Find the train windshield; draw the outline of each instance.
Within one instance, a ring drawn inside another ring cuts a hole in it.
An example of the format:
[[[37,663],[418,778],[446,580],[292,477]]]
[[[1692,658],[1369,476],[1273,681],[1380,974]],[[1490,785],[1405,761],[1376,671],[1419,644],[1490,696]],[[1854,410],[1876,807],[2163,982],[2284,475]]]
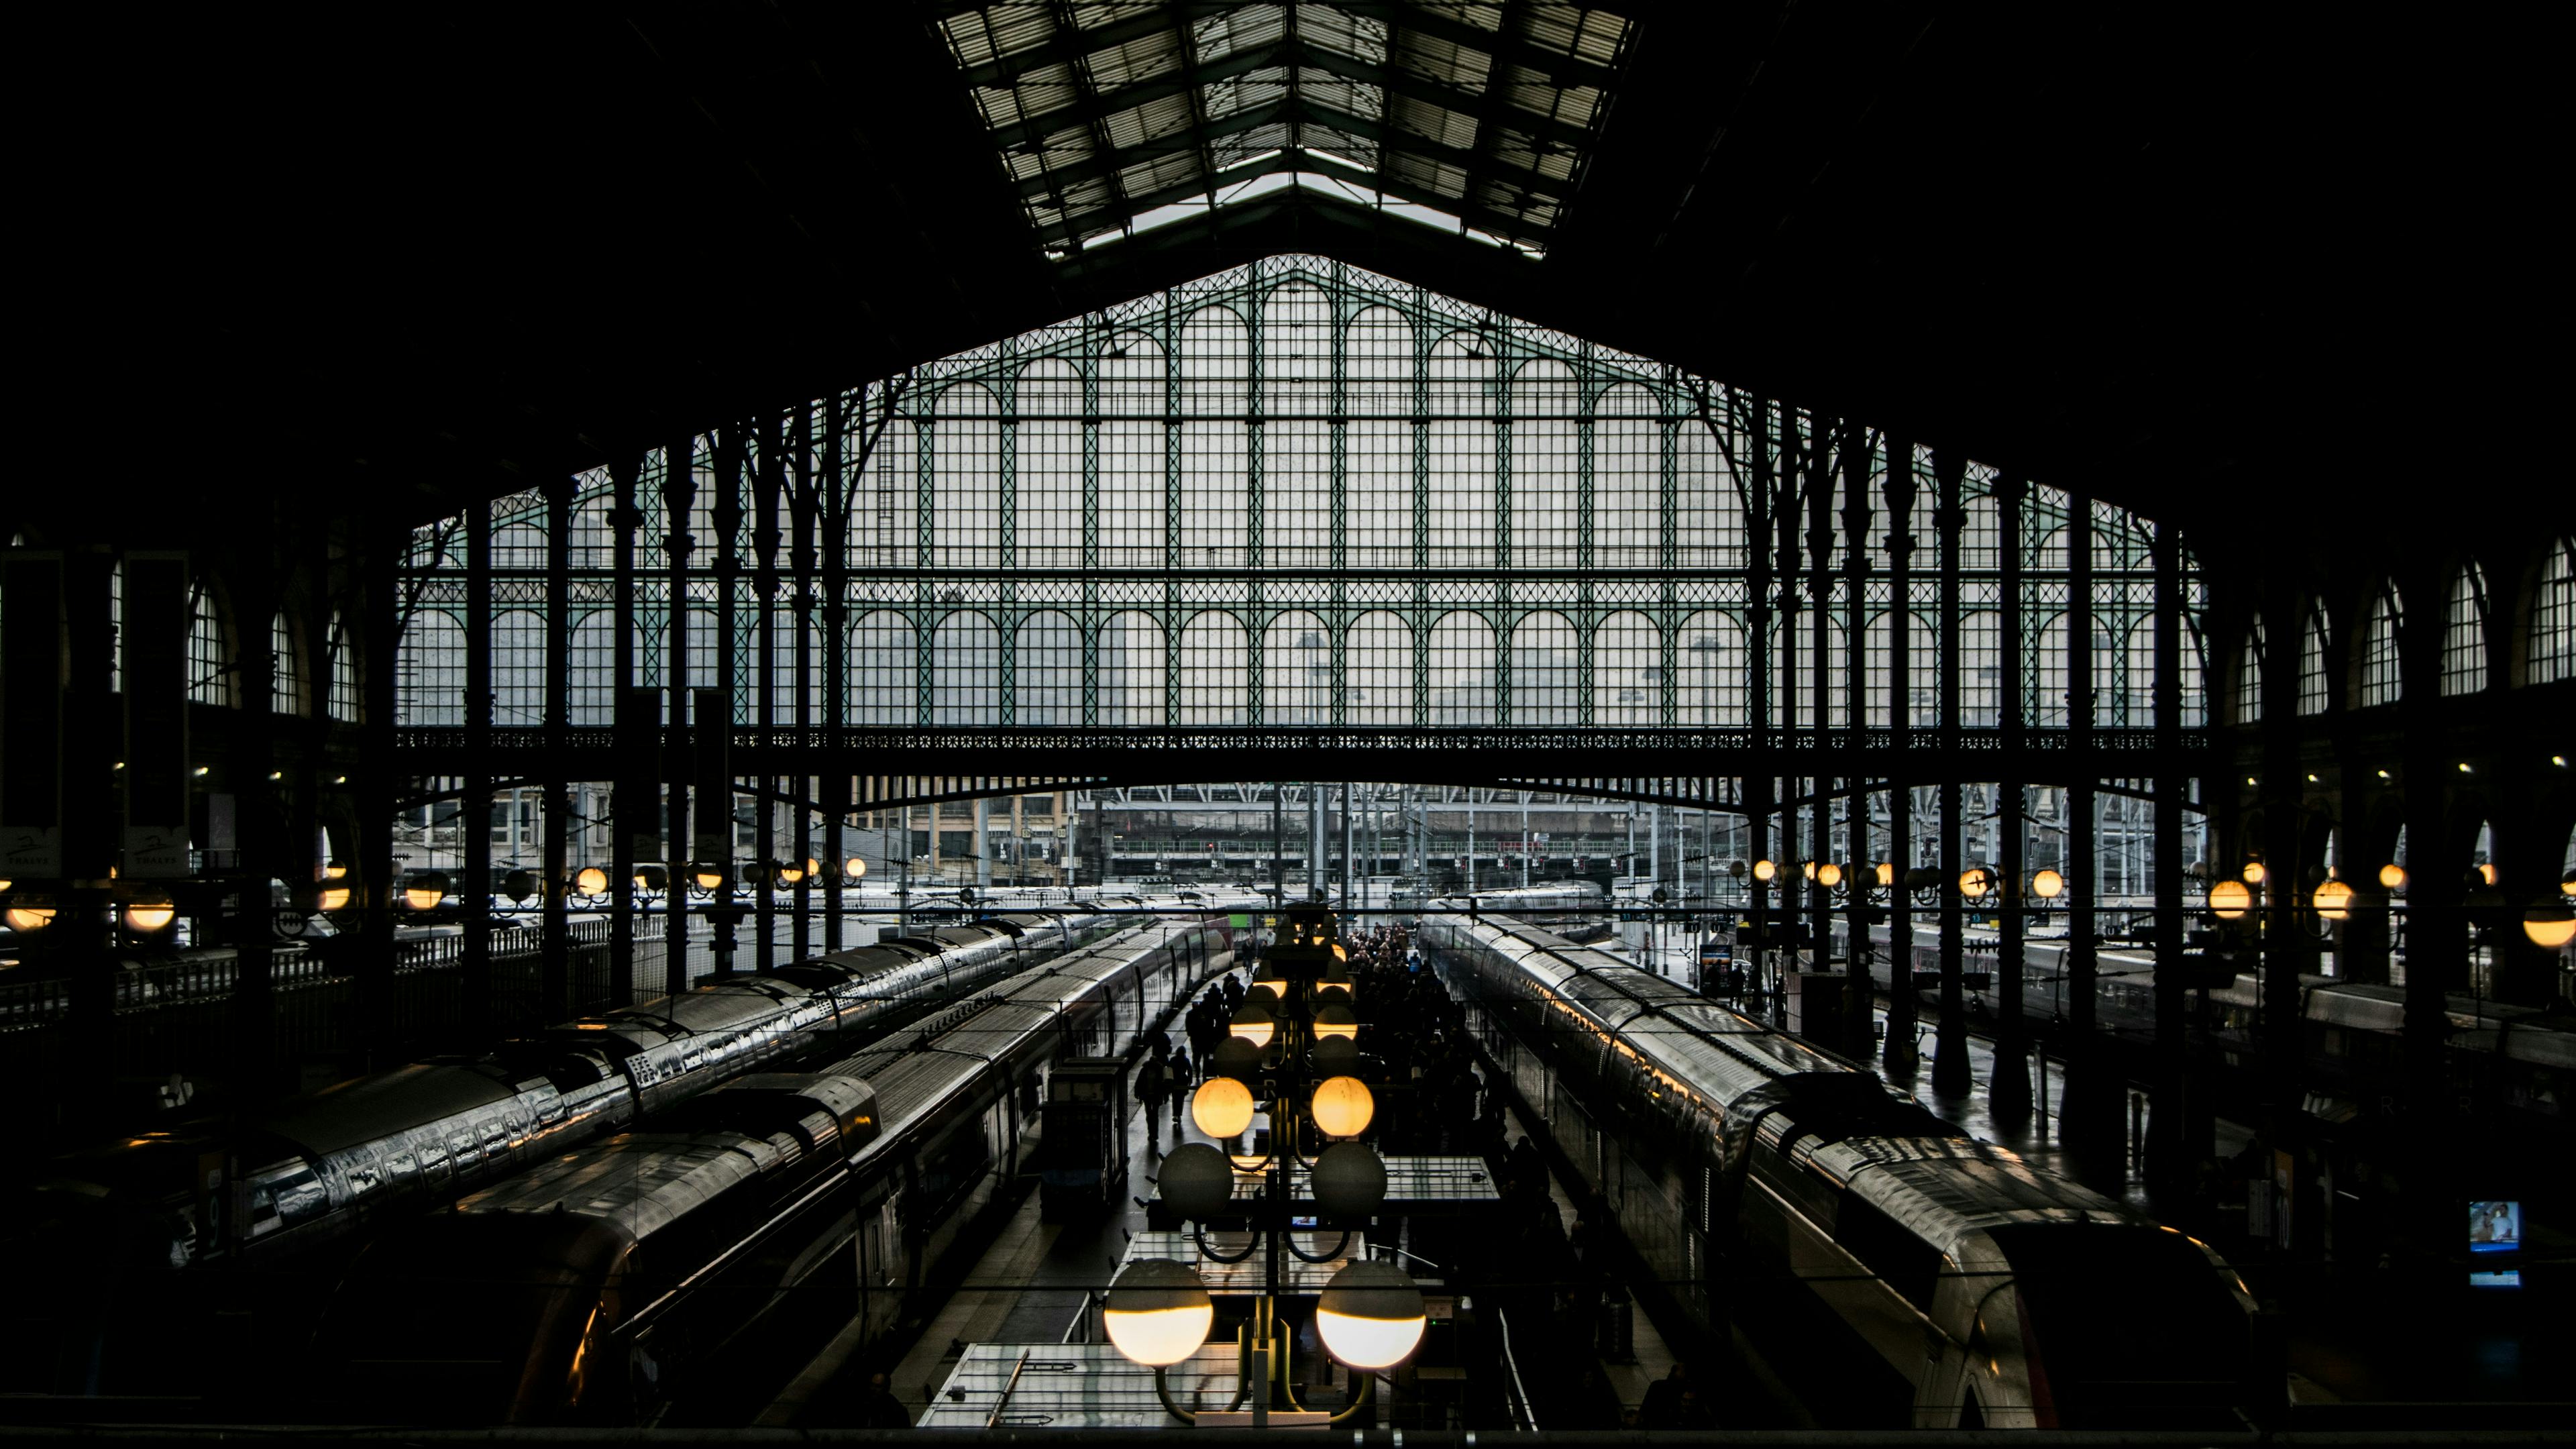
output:
[[[578,1355],[623,1239],[582,1218],[530,1223],[500,1215],[446,1214],[388,1233],[361,1254],[340,1286],[319,1339],[338,1359],[337,1389],[349,1399],[376,1405],[401,1405],[416,1422],[477,1424],[547,1422],[561,1415],[579,1395]]]
[[[2048,1224],[1989,1230],[2013,1269],[2024,1316],[2025,1342],[2033,1361],[2033,1394],[2044,1424],[2062,1428],[2196,1427],[2235,1421],[2225,1411],[2243,1396],[2251,1368],[2250,1323],[2233,1291],[2233,1277],[2186,1237],[2157,1227],[2121,1224]]]

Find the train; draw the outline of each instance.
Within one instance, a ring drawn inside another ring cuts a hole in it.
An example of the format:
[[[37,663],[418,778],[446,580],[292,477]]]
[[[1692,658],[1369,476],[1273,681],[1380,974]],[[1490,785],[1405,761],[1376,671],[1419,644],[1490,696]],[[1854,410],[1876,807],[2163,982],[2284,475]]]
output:
[[[1057,961],[1019,972],[924,1026],[810,1073],[748,1073],[639,1129],[560,1153],[533,1170],[379,1234],[348,1266],[316,1341],[315,1357],[355,1405],[409,1404],[438,1419],[466,1423],[627,1425],[654,1422],[678,1392],[738,1393],[734,1379],[776,1372],[776,1356],[738,1348],[751,1364],[717,1365],[762,1319],[793,1313],[822,1335],[856,1322],[862,1352],[886,1341],[971,1250],[986,1209],[1006,1200],[1047,1144],[1033,1129],[1044,1075],[1065,1056],[1126,1058],[1205,980],[1235,965],[1237,917],[1219,910],[1181,921],[1134,924]]]
[[[2239,1426],[2238,1411],[2282,1397],[2255,1333],[2256,1304],[2233,1269],[2208,1245],[1957,1129],[1855,1063],[1708,1001],[1676,983],[1510,918],[1428,920],[1425,949],[1461,998],[1498,1075],[1546,1129],[1679,1313],[1709,1341],[1725,1342],[1732,1322],[1796,1346],[1782,1358],[1829,1371],[1831,1388],[1810,1398],[1859,1423],[1940,1428],[2109,1428]]]
[[[2576,1099],[2576,1037],[2542,1008],[2506,1004],[2464,993],[2444,995],[2445,1050],[2455,1076],[2484,1088],[2508,1111],[2541,1128],[2565,1123],[2565,1104]],[[2297,992],[2302,1055],[2310,1080],[2354,1102],[2377,1099],[2402,1073],[2406,988],[2301,973]],[[2259,1059],[2266,1002],[2258,973],[2239,972],[2200,978],[2186,1009],[2219,1061],[2231,1067],[2249,1066]],[[2096,948],[2094,1015],[2097,1028],[2129,1041],[2150,1041],[2156,1029],[2155,958],[2151,951],[2114,942]],[[2069,939],[2060,932],[2027,936],[2023,945],[2023,1018],[2035,1028],[2063,1021],[2070,1013]],[[1962,953],[1968,1012],[1974,1021],[1991,1019],[1998,934],[1971,928]],[[1912,941],[1913,980],[1923,1023],[1934,1020],[1941,980],[1938,938],[1918,928]],[[1888,927],[1871,927],[1872,973],[1878,991],[1892,989]],[[1702,985],[1707,989],[1711,964],[1721,971],[1733,961],[1703,962]]]
[[[1431,911],[1476,914],[1504,914],[1524,917],[1568,913],[1602,913],[1609,909],[1603,887],[1591,880],[1571,879],[1527,886],[1453,892],[1432,897],[1426,908]]]

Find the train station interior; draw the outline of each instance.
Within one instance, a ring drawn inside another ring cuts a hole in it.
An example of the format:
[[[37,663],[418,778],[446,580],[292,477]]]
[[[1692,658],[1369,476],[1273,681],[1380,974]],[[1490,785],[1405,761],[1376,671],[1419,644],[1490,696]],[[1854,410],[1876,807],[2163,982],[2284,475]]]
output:
[[[82,12],[54,18],[55,120],[28,193],[50,453],[0,489],[0,1438],[446,1443],[1116,1442],[1348,1432],[1367,1446],[1714,1442],[2563,1443],[2576,1419],[2576,501],[2554,432],[2550,47],[2516,15],[1523,0],[785,0],[765,5]]]

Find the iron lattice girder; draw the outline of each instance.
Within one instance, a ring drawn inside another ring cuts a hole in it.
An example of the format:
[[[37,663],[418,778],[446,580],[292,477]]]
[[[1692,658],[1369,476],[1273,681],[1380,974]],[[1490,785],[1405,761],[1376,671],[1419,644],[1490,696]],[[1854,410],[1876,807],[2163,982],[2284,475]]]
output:
[[[1474,150],[1447,145],[1377,120],[1357,116],[1302,94],[1254,106],[1205,124],[1188,137],[1201,144],[1276,123],[1312,123],[1359,136],[1384,150],[1422,156],[1479,177],[1502,182],[1529,194],[1544,195],[1561,204],[1574,185],[1574,177],[1552,178]],[[1049,168],[1016,183],[1021,200],[1045,198],[1071,187],[1103,180],[1126,168],[1175,153],[1184,137],[1177,134],[1165,140],[1091,151],[1069,169]],[[1266,174],[1262,168],[1237,166],[1226,173],[1229,182]],[[1461,199],[1425,191],[1443,207],[1453,206]],[[1213,171],[1199,190],[1216,185]]]
[[[1228,174],[1229,183],[1275,173],[1300,171],[1324,176],[1401,201],[1418,204],[1455,215],[1478,229],[1509,237],[1543,236],[1549,230],[1517,215],[1495,211],[1468,197],[1452,196],[1347,165],[1317,152],[1285,152],[1257,166],[1240,167]],[[1201,176],[1128,199],[1131,215],[1208,193],[1216,186],[1212,178]],[[1041,229],[1041,239],[1052,246],[1069,243],[1088,233],[1098,235],[1116,227],[1093,227],[1091,223],[1116,214],[1104,207]]]
[[[1268,68],[1321,70],[1351,81],[1379,86],[1384,92],[1473,117],[1483,115],[1482,96],[1392,67],[1355,60],[1292,37],[1231,54],[1197,68],[1107,92],[990,130],[991,141],[1005,152],[1029,148],[1060,132],[1087,129],[1112,114],[1137,108],[1211,84]],[[1589,133],[1565,120],[1509,105],[1499,118],[1541,140],[1578,151],[1590,142]],[[1168,151],[1188,149],[1193,143],[1186,131],[1173,133]]]
[[[1525,37],[1502,31],[1486,31],[1414,5],[1334,0],[1330,7],[1346,14],[1380,20],[1392,29],[1410,30],[1544,73],[1559,87],[1587,86],[1607,90],[1617,78],[1612,68],[1589,59],[1534,44]],[[1006,87],[1025,76],[1053,65],[1072,65],[1087,56],[1170,30],[1183,30],[1194,20],[1239,8],[1236,0],[1219,3],[1178,3],[1089,30],[1061,30],[1043,44],[960,69],[962,78],[973,87]],[[943,22],[982,10],[982,5],[962,5],[938,18]],[[1594,6],[1612,13],[1624,13],[1619,6]]]

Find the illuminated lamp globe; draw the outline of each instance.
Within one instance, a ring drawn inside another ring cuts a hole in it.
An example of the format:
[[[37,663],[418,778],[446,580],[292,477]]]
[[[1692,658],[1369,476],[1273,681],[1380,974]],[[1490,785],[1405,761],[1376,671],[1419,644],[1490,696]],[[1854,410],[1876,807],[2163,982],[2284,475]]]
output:
[[[638,889],[650,892],[661,892],[667,887],[668,875],[661,865],[643,865],[637,867],[633,882]]]
[[[1776,879],[1779,870],[1776,863],[1767,859],[1755,860],[1751,868],[1752,877],[1759,882],[1768,883]]]
[[[348,867],[344,861],[332,860],[325,865],[322,872],[322,878],[333,880],[340,879],[348,875]],[[0,885],[5,885],[4,881]]]
[[[2252,894],[2247,885],[2239,881],[2221,880],[2212,886],[2207,895],[2207,904],[2210,911],[2224,921],[2242,918],[2251,907]]]
[[[9,889],[13,883],[11,879],[4,877],[0,877],[0,891],[5,891]]]
[[[2032,893],[2042,899],[2053,899],[2064,893],[2065,881],[2061,873],[2053,869],[2044,869],[2036,873],[2032,880]]]
[[[1249,1089],[1241,1082],[1226,1076],[1212,1076],[1195,1091],[1190,1108],[1193,1121],[1201,1132],[1209,1137],[1222,1140],[1236,1137],[1248,1129],[1255,1111],[1255,1101]]]
[[[131,900],[124,909],[123,920],[128,929],[140,934],[153,934],[169,927],[176,918],[175,906],[166,894],[156,892]]]
[[[1818,885],[1829,888],[1837,887],[1842,883],[1844,872],[1839,864],[1832,862],[1826,862],[1816,866],[1812,873],[1812,878]]]
[[[56,912],[50,900],[43,897],[23,897],[11,903],[6,912],[5,919],[12,931],[23,933],[30,933],[44,929],[53,922]]]
[[[404,887],[405,902],[412,910],[423,911],[435,909],[444,899],[450,889],[450,882],[443,873],[433,871],[415,875]]]
[[[1346,1005],[1353,997],[1353,983],[1344,969],[1337,966],[1326,977],[1315,984],[1315,989],[1320,999],[1336,1000]]]
[[[317,908],[324,913],[335,913],[347,907],[352,898],[353,890],[345,878],[325,883],[317,893],[316,900]]]
[[[1347,949],[1339,943],[1333,945],[1332,950],[1334,960],[1338,963],[1346,963],[1348,959]]]
[[[773,870],[775,881],[781,886],[792,886],[805,879],[807,872],[801,863],[794,861],[775,862]]]
[[[1991,873],[1983,867],[1975,867],[1961,873],[1958,879],[1958,888],[1963,896],[1972,899],[1984,896],[1992,889],[1993,882]]]
[[[1355,1014],[1347,1004],[1329,1003],[1318,1008],[1314,1016],[1314,1032],[1319,1039],[1336,1037],[1354,1041],[1359,1025]]]
[[[2267,871],[2260,861],[2249,861],[2243,869],[2242,878],[2247,885],[2260,885],[2267,879]]]
[[[1249,983],[1244,998],[1245,1003],[1259,1001],[1264,1011],[1275,1016],[1281,1000],[1276,980],[1265,977],[1256,977]]]
[[[2561,904],[2534,905],[2526,911],[2523,926],[2526,937],[2535,945],[2547,950],[2558,950],[2576,940],[2576,912]]]
[[[2408,874],[2405,868],[2397,864],[2391,863],[2382,866],[2378,873],[2378,879],[2383,888],[2393,891],[2401,890],[2407,885]]]
[[[1235,1181],[1234,1168],[1217,1148],[1206,1143],[1190,1143],[1176,1148],[1165,1157],[1156,1185],[1168,1209],[1184,1219],[1203,1220],[1224,1213],[1231,1199]]]
[[[728,884],[728,872],[721,863],[703,862],[691,867],[693,882],[698,889],[711,892],[726,888]]]
[[[1361,1066],[1361,1054],[1354,1040],[1337,1037],[1325,1037],[1317,1040],[1311,1054],[1319,1080],[1339,1076],[1357,1076]]]
[[[1389,1264],[1365,1260],[1353,1262],[1335,1274],[1321,1296],[1315,1320],[1318,1333],[1336,1360],[1366,1372],[1391,1368],[1411,1355],[1420,1344],[1427,1324],[1427,1308],[1421,1291],[1405,1273]]]
[[[1203,1281],[1193,1269],[1172,1259],[1150,1258],[1133,1262],[1115,1278],[1104,1303],[1103,1322],[1110,1340],[1125,1357],[1141,1365],[1163,1369],[1188,1359],[1206,1340],[1213,1318],[1213,1303]]]
[[[2339,880],[2329,879],[2317,887],[2312,896],[2313,907],[2321,920],[2340,921],[2348,918],[2353,901],[2354,892],[2351,886]]]
[[[1362,1218],[1374,1214],[1385,1201],[1388,1179],[1384,1162],[1368,1146],[1353,1141],[1329,1144],[1318,1157],[1312,1170],[1312,1190],[1315,1202],[1324,1214],[1338,1219]]]
[[[1208,1059],[1207,1068],[1220,1075],[1247,1082],[1260,1073],[1262,1049],[1238,1037],[1230,1036],[1220,1043]]]
[[[1374,1117],[1374,1099],[1366,1084],[1357,1077],[1344,1075],[1327,1078],[1315,1090],[1311,1103],[1314,1119],[1319,1129],[1331,1138],[1354,1138],[1367,1129]]]
[[[1275,1019],[1256,994],[1248,993],[1231,1020],[1229,1030],[1232,1039],[1246,1042],[1256,1051],[1267,1048],[1276,1034]]]
[[[1810,860],[1799,863],[1799,868],[1803,878],[1811,882],[1817,880],[1818,867],[1816,862]]]
[[[605,892],[608,884],[608,876],[605,870],[597,866],[583,867],[576,875],[574,883],[577,891],[586,896],[596,896]]]
[[[1896,877],[1896,866],[1891,862],[1882,861],[1876,864],[1874,869],[1876,884],[1880,889],[1893,887]]]
[[[860,857],[852,856],[844,862],[845,875],[848,879],[857,880],[864,878],[868,869],[866,861]]]
[[[2484,885],[2492,887],[2498,883],[2498,874],[2497,867],[2491,863],[2482,863],[2475,868],[2475,873],[2481,878]]]

